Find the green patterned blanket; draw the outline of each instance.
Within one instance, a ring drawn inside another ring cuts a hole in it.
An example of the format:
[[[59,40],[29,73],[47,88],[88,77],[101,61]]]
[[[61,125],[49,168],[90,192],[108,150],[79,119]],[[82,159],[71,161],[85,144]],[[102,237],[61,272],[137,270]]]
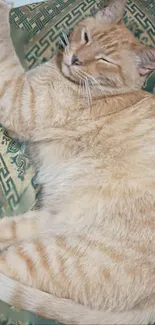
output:
[[[89,15],[94,13],[104,0],[99,1],[93,0],[51,0],[47,2],[35,4],[13,9],[10,15],[11,33],[14,45],[21,62],[25,69],[29,69],[48,60],[55,52],[58,46],[61,33],[62,30],[69,30],[73,28],[75,24],[85,16]],[[27,158],[25,152],[25,144],[20,144],[12,139],[2,127],[0,127],[0,216],[18,214],[31,208],[35,202],[39,190],[35,184],[35,176],[34,171]],[[128,27],[142,43],[155,47],[155,9],[154,0],[127,0],[127,4],[124,16],[124,21]],[[13,310],[5,304],[0,303],[0,325],[11,324],[41,324],[43,325],[48,324],[55,325],[55,322],[42,319],[33,314],[23,311],[17,312]],[[146,90],[155,93],[155,70],[147,79],[145,85]]]

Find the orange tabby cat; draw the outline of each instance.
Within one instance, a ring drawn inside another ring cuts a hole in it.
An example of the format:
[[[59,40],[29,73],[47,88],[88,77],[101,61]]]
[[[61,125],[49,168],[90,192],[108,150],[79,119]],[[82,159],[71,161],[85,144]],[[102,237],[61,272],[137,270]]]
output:
[[[155,96],[140,90],[146,74],[155,68],[155,50],[147,48],[139,44],[123,24],[122,19],[125,0],[116,0],[98,12],[95,18],[91,17],[84,20],[74,30],[64,51],[63,58],[58,56],[47,63],[28,72],[24,72],[14,52],[9,35],[8,6],[0,1],[0,121],[7,128],[19,136],[30,140],[35,162],[38,169],[38,182],[42,185],[41,210],[31,211],[17,217],[5,218],[0,221],[0,299],[16,307],[26,309],[48,318],[53,318],[68,324],[146,324],[155,322]]]

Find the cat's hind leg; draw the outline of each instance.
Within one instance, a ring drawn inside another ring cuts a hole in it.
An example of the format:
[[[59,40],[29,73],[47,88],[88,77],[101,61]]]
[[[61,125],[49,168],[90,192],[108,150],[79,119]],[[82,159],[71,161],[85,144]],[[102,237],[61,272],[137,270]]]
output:
[[[83,254],[80,248],[80,237],[76,235],[72,237],[67,233],[63,234],[63,229],[59,229],[59,231],[48,231],[39,235],[38,237],[10,246],[0,254],[0,273],[1,273],[28,286],[34,287],[60,296],[68,297],[79,293],[75,293],[72,287],[72,283],[75,284],[77,275],[76,271],[70,272],[68,268],[69,265],[74,268],[74,264],[76,264],[78,259],[80,264],[80,258],[82,261]],[[81,284],[78,289],[83,291]],[[71,240],[73,244],[69,244]]]
[[[129,300],[128,301],[129,305],[124,312],[119,312],[119,308],[114,309],[113,304],[114,300],[123,289],[122,272],[118,272],[119,268],[117,268],[113,276],[118,276],[118,282],[121,286],[112,291],[106,290],[105,283],[109,287],[109,281],[104,277],[103,272],[104,258],[108,251],[103,248],[102,254],[97,249],[101,247],[90,242],[89,235],[84,235],[73,232],[69,233],[60,228],[59,231],[48,231],[40,236],[24,242],[11,246],[0,254],[0,299],[16,307],[27,309],[40,314],[45,317],[53,318],[68,324],[133,324],[152,324],[155,320],[154,300],[149,299],[154,295],[155,271],[150,269],[150,265],[144,265],[148,270],[148,275],[146,278],[146,273],[134,277],[127,287]],[[53,295],[42,294],[42,300],[36,300],[41,293],[29,287],[38,288]],[[109,307],[107,312],[103,311],[106,299],[111,299],[112,303]],[[64,304],[67,310],[64,308],[60,318],[60,312]],[[103,310],[99,311],[97,306],[103,306]],[[111,313],[112,309],[118,312]],[[19,281],[15,283],[11,279]],[[122,296],[122,303],[124,300],[124,296]],[[139,309],[132,309],[132,305],[134,307]],[[66,298],[60,301],[59,298]],[[117,302],[120,304],[120,297]],[[99,255],[99,265],[97,262]],[[110,298],[107,297],[109,291]],[[74,303],[70,301],[67,299],[71,299]],[[69,302],[69,308],[66,307]],[[146,306],[144,301],[146,298]],[[47,301],[49,301],[47,309]],[[140,308],[141,302],[143,306]],[[87,309],[83,312],[83,308]],[[2,274],[8,277],[3,277]],[[82,306],[87,304],[87,307]],[[143,312],[146,308],[146,313]],[[24,287],[20,283],[25,285]]]

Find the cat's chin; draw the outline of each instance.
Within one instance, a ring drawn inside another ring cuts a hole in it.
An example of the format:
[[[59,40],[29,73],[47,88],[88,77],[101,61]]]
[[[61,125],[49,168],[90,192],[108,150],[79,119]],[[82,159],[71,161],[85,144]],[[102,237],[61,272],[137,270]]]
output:
[[[66,65],[67,64],[62,63],[62,67],[61,68],[62,72],[66,78],[67,78],[72,81],[76,83],[78,83],[78,80],[75,78],[70,69],[71,68]]]

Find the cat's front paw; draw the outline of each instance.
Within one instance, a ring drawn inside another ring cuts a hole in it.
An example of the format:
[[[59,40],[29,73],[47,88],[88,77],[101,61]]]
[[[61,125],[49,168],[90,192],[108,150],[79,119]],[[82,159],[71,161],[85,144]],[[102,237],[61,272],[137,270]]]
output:
[[[2,0],[0,0],[0,10],[10,10],[13,6],[13,5],[12,1]]]
[[[9,13],[12,7],[11,2],[9,5],[6,1],[0,0],[0,22],[4,21],[2,20],[7,18],[4,18],[6,17],[8,18],[9,17]]]
[[[9,34],[10,34],[10,29],[9,18],[9,14],[11,7],[11,5],[9,5],[4,1],[0,0],[0,39],[5,39],[5,36]]]

